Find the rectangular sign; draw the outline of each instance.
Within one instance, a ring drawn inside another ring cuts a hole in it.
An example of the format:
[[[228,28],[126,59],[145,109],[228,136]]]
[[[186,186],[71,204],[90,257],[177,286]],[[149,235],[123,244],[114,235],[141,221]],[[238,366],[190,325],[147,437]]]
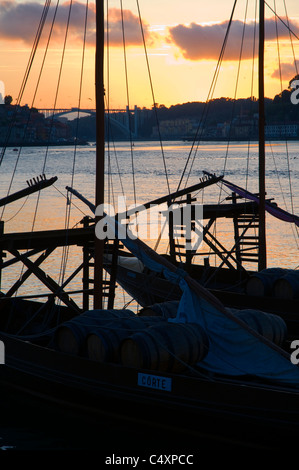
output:
[[[171,378],[153,375],[150,374],[138,373],[138,385],[144,387],[161,390],[166,391],[171,391],[172,389],[172,380]]]
[[[0,364],[5,364],[5,347],[3,341],[0,341]]]

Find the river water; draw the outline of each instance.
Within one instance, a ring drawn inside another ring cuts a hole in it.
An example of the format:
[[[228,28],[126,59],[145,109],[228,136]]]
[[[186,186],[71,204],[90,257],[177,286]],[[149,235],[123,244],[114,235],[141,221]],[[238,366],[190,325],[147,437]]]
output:
[[[225,175],[226,179],[253,192],[258,192],[258,143],[243,143],[205,142],[194,153],[191,142],[165,142],[162,148],[158,142],[136,142],[132,150],[127,142],[119,142],[107,149],[106,176],[105,187],[106,201],[118,211],[122,208],[123,200],[129,206],[135,203],[139,205],[176,190],[189,155],[186,174],[190,175],[187,182],[185,178],[181,187],[198,183],[204,171]],[[75,227],[85,215],[93,216],[88,207],[74,196],[67,198],[66,186],[73,187],[94,204],[95,178],[95,145],[76,148],[68,147],[53,147],[48,150],[36,147],[7,150],[2,163],[0,175],[0,198],[27,186],[26,181],[44,173],[49,178],[56,175],[58,179],[54,185],[25,199],[19,200],[6,207],[4,213],[2,207],[1,217],[5,222],[5,233],[13,232],[65,228],[65,216],[70,207],[70,213],[68,227]],[[266,184],[267,198],[274,198],[279,206],[295,214],[299,214],[299,142],[286,143],[276,142],[266,147]],[[298,235],[292,225],[284,223],[268,214],[267,219],[267,247],[269,267],[279,266],[295,268],[299,265],[298,246]],[[72,246],[67,254],[58,248],[43,264],[46,271],[57,281],[67,277],[82,260],[82,250]],[[214,184],[197,195],[199,203],[223,202],[229,193]],[[217,235],[224,246],[229,246],[232,241],[233,228],[225,219],[217,223]],[[139,221],[139,235],[152,246],[156,244],[157,231],[143,231],[148,219]],[[2,289],[4,290],[21,275],[19,266],[3,274]],[[32,294],[41,288],[39,281],[31,276],[20,290],[19,294]],[[81,273],[69,284],[69,290],[78,290],[81,286]],[[164,230],[161,242],[156,251],[163,252],[167,247],[167,231]],[[119,308],[129,300],[123,292],[119,300]],[[71,207],[66,202],[71,199]],[[76,300],[80,303],[79,295]]]
[[[243,143],[203,142],[194,155],[191,143],[176,141],[163,143],[163,149],[158,142],[135,142],[132,148],[125,142],[118,142],[107,150],[105,192],[107,201],[116,205],[125,197],[127,204],[141,204],[176,190],[185,165],[189,174],[188,182],[185,178],[182,185],[198,183],[204,171],[225,175],[226,179],[253,192],[258,192],[258,143]],[[26,181],[45,173],[47,177],[57,176],[58,180],[50,187],[25,199],[14,202],[1,211],[1,219],[5,221],[5,232],[57,229],[65,227],[65,215],[71,206],[68,227],[75,227],[85,215],[93,216],[88,207],[74,196],[67,198],[66,186],[72,186],[94,204],[96,146],[92,144],[74,149],[70,147],[53,147],[49,149],[34,147],[19,149],[7,148],[2,164],[0,175],[0,198],[26,187]],[[267,197],[272,198],[284,209],[299,215],[299,142],[267,144],[266,183]],[[0,448],[32,449],[68,447],[66,433],[58,436],[57,429],[49,433],[46,426],[41,433],[40,423],[28,416],[24,417],[20,402],[20,422],[15,415],[12,421],[6,405],[8,399],[6,395],[1,400],[3,410],[0,431]],[[267,219],[267,250],[269,267],[277,266],[295,268],[299,265],[298,244],[298,234],[291,225],[283,223],[269,215]],[[58,282],[72,272],[82,259],[81,249],[72,246],[68,253],[59,248],[42,266]],[[224,201],[229,194],[214,185],[198,194],[198,203]],[[32,275],[19,293],[25,295],[44,292],[43,286]],[[3,271],[1,288],[5,292],[20,275],[22,268],[16,267],[7,273]],[[227,242],[230,238],[231,228],[223,221],[217,228]],[[117,296],[117,308],[124,305],[131,299],[124,292]],[[81,288],[81,273],[69,284],[69,291]],[[84,435],[78,431],[72,442],[77,444],[84,441]],[[167,246],[167,240],[162,238],[158,251],[164,251]],[[153,247],[157,241],[149,235],[148,243]],[[35,410],[33,402],[31,412]],[[79,295],[76,300],[80,303]]]

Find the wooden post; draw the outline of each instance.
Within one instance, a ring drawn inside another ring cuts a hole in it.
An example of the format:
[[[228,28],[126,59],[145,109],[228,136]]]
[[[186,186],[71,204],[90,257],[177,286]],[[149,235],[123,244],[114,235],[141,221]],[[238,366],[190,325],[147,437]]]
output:
[[[234,237],[236,250],[236,256],[237,264],[236,266],[237,270],[241,270],[242,261],[241,257],[239,233],[238,220],[238,214],[234,214],[233,218],[234,230]],[[236,199],[236,193],[232,193],[232,203],[236,205],[237,200]]]
[[[188,221],[186,221],[185,234],[185,244],[189,243],[191,246],[192,233],[191,235],[192,227],[191,216],[190,218],[190,222],[189,220],[190,226],[188,226]],[[192,253],[191,249],[186,249],[188,248],[185,249],[186,253],[186,268],[191,267],[192,257]],[[190,194],[191,193],[187,194],[187,205],[191,206],[192,199]],[[190,209],[190,216],[191,214],[191,207]],[[184,222],[183,219],[182,222]],[[183,210],[182,213],[183,215]]]
[[[96,92],[96,176],[95,197],[96,207],[103,206],[104,202],[104,196],[105,142],[105,134],[104,115],[105,111],[104,102],[104,18],[104,0],[96,0],[96,59],[95,70]],[[103,293],[103,261],[104,239],[98,239],[95,235],[95,251],[94,282],[94,309],[102,309]],[[96,224],[101,217],[96,216]]]
[[[174,237],[174,227],[173,212],[171,209],[171,202],[168,202],[168,213],[169,233],[169,237],[170,255],[171,259],[174,264],[176,260],[176,253]]]
[[[108,309],[113,309],[114,307],[115,292],[116,284],[118,257],[119,241],[116,237],[113,244],[112,255],[111,269],[109,286],[108,301]]]
[[[83,267],[82,288],[83,286],[82,303],[83,310],[84,312],[88,310],[89,310],[89,291],[88,293],[89,285],[89,279],[90,275],[89,270],[89,252],[90,244],[88,241],[83,247],[82,252],[83,250]],[[83,227],[88,227],[89,225],[89,217],[87,216],[83,218]]]
[[[265,205],[265,135],[264,131],[265,123],[264,96],[264,38],[265,36],[264,29],[265,7],[264,0],[260,0],[259,35],[259,265],[258,267],[259,271],[265,269],[267,265],[266,254],[266,228]]]

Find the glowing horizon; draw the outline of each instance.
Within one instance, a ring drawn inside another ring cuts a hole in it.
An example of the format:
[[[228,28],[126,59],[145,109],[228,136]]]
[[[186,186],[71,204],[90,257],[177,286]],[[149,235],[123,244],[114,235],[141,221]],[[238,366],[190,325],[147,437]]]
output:
[[[105,53],[105,81],[106,99],[110,108],[123,109],[128,105],[151,108],[154,102],[167,106],[194,101],[206,101],[221,48],[233,2],[214,1],[212,6],[197,0],[185,0],[183,7],[177,0],[151,1],[140,1],[140,9],[143,19],[144,33],[154,92],[152,96],[136,4],[134,0],[124,2],[123,17],[119,9],[119,2],[111,0],[109,4],[109,61]],[[95,108],[94,87],[95,28],[94,21],[95,3],[89,3],[83,80],[81,90],[80,84],[83,44],[83,31],[86,9],[86,3],[82,0],[73,2],[62,72],[60,68],[65,34],[65,24],[68,18],[69,2],[64,2],[59,6],[48,51],[45,56],[48,35],[55,8],[52,4],[44,29],[21,103],[40,108],[69,108],[74,107]],[[40,0],[28,2],[24,0],[6,0],[0,7],[0,43],[1,49],[0,80],[4,82],[6,94],[12,96],[15,104],[22,83],[44,2]],[[246,98],[257,95],[257,61],[256,57],[257,41],[255,48],[255,59],[253,59],[253,37],[257,32],[254,25],[255,12],[254,8],[255,2],[249,2],[246,19],[244,15],[245,1],[241,1],[235,13],[220,75],[212,98]],[[295,59],[298,52],[298,40],[293,36],[293,46],[289,40],[289,32],[280,21],[276,22],[272,12],[266,8],[265,85],[265,96],[272,98],[288,86],[289,81],[296,75]],[[294,0],[290,0],[288,8],[288,13],[294,33],[299,36],[299,4]],[[121,25],[123,20],[125,28],[127,77],[125,73]],[[246,24],[241,64],[239,69],[239,59],[244,20]],[[285,17],[282,1],[277,3],[278,14]],[[276,32],[278,31],[280,56],[278,60]],[[251,83],[253,65],[255,73],[254,87]],[[42,76],[39,71],[45,57],[45,63]],[[281,66],[282,82],[280,82],[279,59]],[[59,81],[59,93],[55,92]]]

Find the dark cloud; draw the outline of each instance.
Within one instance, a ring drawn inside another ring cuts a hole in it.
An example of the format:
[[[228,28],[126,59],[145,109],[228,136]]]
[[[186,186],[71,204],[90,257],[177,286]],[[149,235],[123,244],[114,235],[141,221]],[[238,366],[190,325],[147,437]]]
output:
[[[133,14],[130,10],[123,10],[123,17],[125,37],[125,41],[127,45],[140,45],[142,42],[142,38],[140,25],[139,18]],[[123,44],[122,23],[122,18],[120,9],[116,8],[111,8],[109,11],[109,41],[111,45],[118,46]],[[148,40],[150,39],[149,35],[148,24],[145,22],[143,22],[143,27],[145,35]]]
[[[19,40],[32,44],[36,34],[43,10],[43,5],[36,2],[28,2],[18,3],[13,0],[1,2],[0,9],[0,39]],[[81,30],[82,36],[82,27],[84,23],[85,15],[85,5],[75,1],[72,6],[70,21],[70,34],[76,38]],[[65,35],[66,25],[70,7],[68,3],[64,3],[58,7],[53,34],[53,38],[58,39]],[[51,6],[47,16],[45,28],[49,31],[49,27],[52,22],[54,16],[55,6]],[[89,9],[89,29],[94,23],[94,9],[92,5]]]
[[[14,0],[1,1],[0,8],[0,39],[21,40],[31,45],[33,43],[43,10],[43,5],[37,2],[28,2],[24,0],[22,3],[18,3]],[[83,28],[85,20],[86,10],[86,4],[74,0],[72,5],[69,28],[69,35],[73,43],[81,42],[83,37]],[[133,14],[130,10],[124,10],[123,15],[126,44],[131,45],[141,44],[142,39],[139,22],[139,18]],[[122,20],[120,10],[116,8],[109,9],[109,37],[110,45],[115,46],[122,44]],[[70,2],[65,2],[58,7],[57,14],[53,31],[53,40],[57,41],[64,38],[70,6]],[[87,44],[95,44],[95,3],[89,4],[88,19],[88,25],[86,35]],[[52,5],[49,10],[46,21],[44,38],[45,38],[54,17],[55,5]],[[149,40],[148,25],[145,23],[143,24],[145,35]]]
[[[299,71],[299,61],[297,60],[295,65],[295,62],[291,63],[281,63],[280,69],[278,68],[272,73],[271,77],[273,78],[280,79],[280,76],[284,81],[286,80],[290,81],[291,80],[297,75],[297,71]]]
[[[209,25],[201,25],[194,23],[187,25],[178,25],[169,29],[168,41],[174,43],[179,48],[186,59],[193,60],[218,59],[227,29],[228,25],[228,21]],[[241,41],[244,23],[235,19],[232,23],[224,57],[224,60],[238,60],[240,55]],[[242,57],[244,59],[252,58],[253,52],[254,30],[258,39],[258,28],[255,29],[254,22],[246,23]],[[267,41],[272,41],[277,39],[275,18],[265,20],[265,36]],[[289,37],[289,30],[279,21],[277,22],[279,38],[285,38]],[[292,24],[292,29],[297,35],[299,32],[299,24]],[[255,56],[257,55],[257,43],[256,41]]]

